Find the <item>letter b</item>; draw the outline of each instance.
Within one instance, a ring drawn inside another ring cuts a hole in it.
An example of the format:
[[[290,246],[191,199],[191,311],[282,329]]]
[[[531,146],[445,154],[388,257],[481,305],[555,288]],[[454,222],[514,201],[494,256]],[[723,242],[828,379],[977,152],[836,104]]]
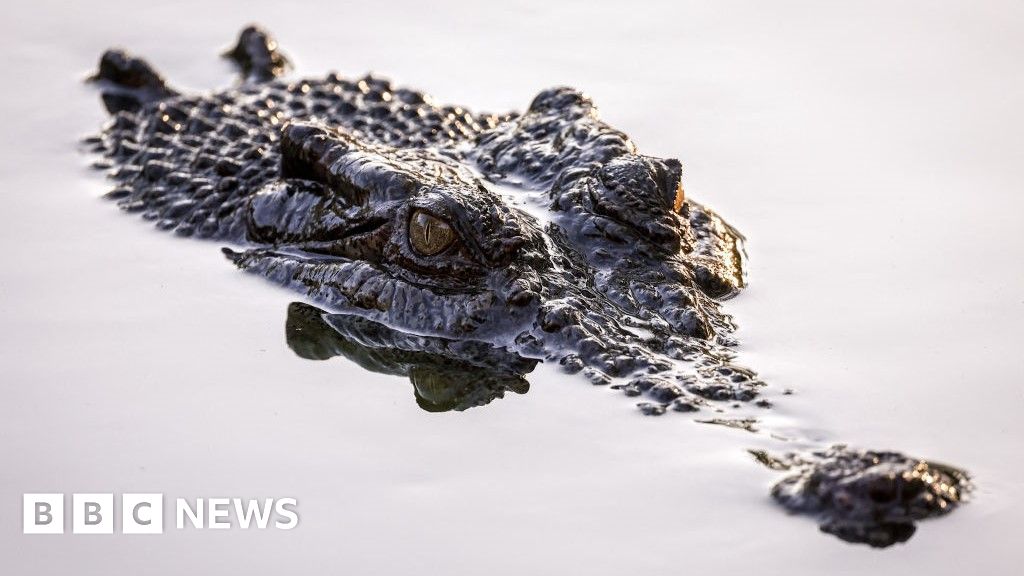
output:
[[[62,534],[64,529],[63,512],[63,494],[57,493],[49,493],[45,494],[23,494],[23,534]]]
[[[72,505],[72,520],[73,534],[112,534],[114,529],[113,514],[113,494],[73,494]]]

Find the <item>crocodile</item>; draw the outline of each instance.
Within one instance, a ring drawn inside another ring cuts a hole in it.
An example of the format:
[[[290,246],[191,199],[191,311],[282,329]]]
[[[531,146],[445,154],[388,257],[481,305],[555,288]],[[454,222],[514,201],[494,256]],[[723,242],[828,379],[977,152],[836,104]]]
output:
[[[333,72],[322,77],[285,80],[293,65],[266,31],[249,25],[224,55],[238,65],[239,79],[229,88],[191,95],[175,88],[145,60],[118,49],[105,52],[93,77],[111,117],[99,134],[84,140],[115,185],[105,196],[176,235],[218,241],[235,266],[294,290],[326,309],[298,302],[288,309],[287,344],[301,357],[321,360],[342,354],[367,369],[410,377],[420,406],[431,411],[461,410],[530,389],[525,376],[538,362],[555,363],[562,371],[639,399],[643,413],[726,411],[741,404],[769,408],[758,374],[735,363],[736,325],[721,304],[746,286],[744,238],[731,224],[684,193],[681,162],[642,154],[629,136],[602,121],[592,100],[579,90],[561,86],[539,92],[523,113],[482,113],[436,102],[431,96],[371,74],[350,79]],[[757,455],[762,464],[790,473],[771,490],[775,500],[791,511],[816,516],[822,529],[849,541],[885,546],[908,539],[917,520],[947,514],[964,499],[970,479],[959,469],[893,453],[834,447],[807,454]],[[707,421],[730,424],[727,417]]]

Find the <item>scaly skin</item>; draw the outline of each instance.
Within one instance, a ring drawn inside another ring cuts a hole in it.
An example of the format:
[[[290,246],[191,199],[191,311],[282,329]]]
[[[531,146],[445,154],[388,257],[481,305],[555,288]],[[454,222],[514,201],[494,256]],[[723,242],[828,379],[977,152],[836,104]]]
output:
[[[558,88],[542,91],[523,114],[474,114],[460,107],[438,105],[428,96],[372,76],[350,81],[334,75],[288,82],[278,79],[290,65],[265,32],[250,26],[226,55],[237,62],[243,75],[236,87],[191,96],[172,89],[148,63],[118,50],[104,53],[95,79],[113,116],[101,135],[89,139],[117,186],[107,195],[167,231],[233,244],[224,251],[237,266],[298,291],[330,308],[329,312],[298,303],[289,309],[288,344],[302,357],[321,359],[343,354],[368,369],[411,377],[421,406],[431,410],[462,409],[486,403],[509,390],[523,394],[528,388],[524,375],[539,361],[553,362],[598,384],[613,384],[629,396],[644,396],[643,412],[696,411],[709,402],[753,401],[763,384],[751,370],[731,364],[734,324],[718,303],[744,287],[742,236],[716,214],[683,195],[680,162],[642,155],[626,135],[601,121],[592,102],[576,89]],[[803,462],[800,474],[780,483],[775,496],[792,509],[822,514],[824,526],[835,526],[838,507],[801,494],[810,470],[833,475],[841,459],[837,453]],[[854,508],[875,510],[886,506],[857,491],[847,492]],[[921,515],[854,515],[906,522],[940,513],[932,509]],[[909,460],[894,459],[886,472],[916,470]],[[882,474],[871,466],[857,469],[858,481]],[[959,502],[960,488],[944,500],[943,513]],[[856,533],[836,530],[844,538],[858,540]]]

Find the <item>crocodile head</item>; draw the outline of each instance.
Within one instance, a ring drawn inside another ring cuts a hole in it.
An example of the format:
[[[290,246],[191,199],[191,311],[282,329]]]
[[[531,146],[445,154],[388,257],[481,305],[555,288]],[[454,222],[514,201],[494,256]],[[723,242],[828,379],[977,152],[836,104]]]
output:
[[[286,285],[337,312],[358,315],[407,333],[487,342],[532,358],[560,363],[568,372],[583,372],[598,385],[629,377],[620,384],[629,395],[651,390],[662,409],[679,398],[687,411],[695,405],[688,393],[720,400],[750,400],[761,383],[749,372],[729,365],[732,322],[716,303],[743,285],[741,236],[713,213],[683,195],[680,162],[641,155],[626,135],[601,122],[591,101],[575,89],[555,88],[541,92],[523,114],[486,115],[434,104],[429,97],[370,76],[353,82],[333,75],[293,82],[247,80],[235,89],[186,96],[170,87],[145,62],[120,52],[105,55],[95,80],[132,106],[117,108],[102,135],[91,141],[118,186],[107,195],[175,234],[233,242],[225,252],[239,267]],[[138,77],[137,70],[150,70],[143,88],[124,80]],[[281,59],[256,53],[262,63]]]
[[[414,334],[482,338],[522,326],[536,315],[540,278],[552,265],[537,223],[504,202],[466,167],[441,154],[426,149],[397,149],[363,142],[342,131],[308,123],[292,123],[283,129],[281,139],[281,175],[250,197],[245,215],[247,240],[263,247],[233,256],[240,266],[292,285],[343,312],[354,312]]]
[[[683,356],[701,343],[725,340],[733,327],[714,299],[731,295],[742,286],[742,237],[713,213],[684,197],[679,162],[639,155],[625,136],[599,121],[591,102],[574,90],[554,89],[540,94],[526,113],[481,134],[471,145],[457,151],[418,147],[395,147],[358,137],[341,128],[301,121],[291,122],[280,131],[280,173],[248,198],[244,212],[245,240],[260,247],[228,254],[241,267],[299,289],[340,312],[357,314],[413,334],[472,339],[516,347],[529,356],[561,361],[571,372],[585,368],[595,381],[668,369],[670,355]]]

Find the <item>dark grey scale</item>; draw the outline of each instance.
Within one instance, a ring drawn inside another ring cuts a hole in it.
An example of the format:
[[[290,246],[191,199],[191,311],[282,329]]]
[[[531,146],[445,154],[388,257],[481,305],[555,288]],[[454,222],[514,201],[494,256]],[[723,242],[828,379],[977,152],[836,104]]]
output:
[[[324,119],[329,115],[330,109],[329,101],[327,99],[315,100],[310,108],[310,115]]]
[[[369,105],[373,106],[378,103],[385,103],[391,100],[391,94],[389,91],[375,87],[371,87],[363,94],[363,101]]]
[[[357,106],[351,99],[345,99],[338,103],[334,108],[335,113],[341,116],[342,121],[347,117],[354,115],[358,110]]]
[[[418,119],[418,115],[417,108],[408,104],[403,104],[400,106],[396,107],[395,112],[396,119],[404,121],[406,127],[410,127],[415,120]]]
[[[362,132],[367,130],[369,123],[366,119],[358,117],[352,120],[348,123],[348,127],[355,131]]]
[[[392,111],[390,107],[383,103],[371,104],[366,105],[366,112],[369,117],[381,123],[392,116]]]
[[[209,212],[201,206],[201,200],[200,203],[188,216],[186,220],[190,227],[193,231],[199,228],[202,224],[209,216]]]
[[[412,105],[422,104],[425,101],[422,93],[420,92],[403,88],[400,88],[393,91],[393,94],[396,101],[401,102],[405,104]]]
[[[288,110],[289,113],[295,116],[301,116],[307,114],[307,104],[303,100],[297,99],[291,99],[284,103],[284,107]]]

